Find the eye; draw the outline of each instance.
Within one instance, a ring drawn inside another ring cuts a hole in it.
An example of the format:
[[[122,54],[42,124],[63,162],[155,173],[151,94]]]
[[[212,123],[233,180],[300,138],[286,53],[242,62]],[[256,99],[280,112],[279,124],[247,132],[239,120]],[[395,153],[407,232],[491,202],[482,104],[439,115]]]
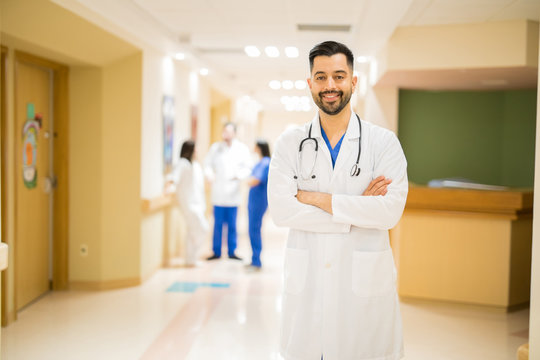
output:
[[[326,78],[322,75],[319,75],[318,77],[317,75],[315,79],[319,81],[323,80]]]

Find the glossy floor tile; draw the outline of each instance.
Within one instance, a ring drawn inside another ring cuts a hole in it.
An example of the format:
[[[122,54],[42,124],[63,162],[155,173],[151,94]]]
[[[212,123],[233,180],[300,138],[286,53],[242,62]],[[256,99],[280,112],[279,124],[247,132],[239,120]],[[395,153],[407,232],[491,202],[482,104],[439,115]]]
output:
[[[276,228],[267,220],[263,254],[264,270],[256,273],[246,273],[243,262],[225,259],[210,262],[201,261],[198,267],[161,269],[142,285],[134,288],[97,292],[70,291],[52,292],[19,313],[19,320],[2,330],[2,359],[15,360],[40,359],[161,359],[211,360],[280,360],[278,349],[282,258],[286,232]],[[514,360],[517,348],[528,340],[528,309],[505,314],[481,308],[435,303],[402,302],[406,360],[463,360],[471,359]],[[244,233],[240,239],[238,254],[247,258],[250,253],[248,241]]]

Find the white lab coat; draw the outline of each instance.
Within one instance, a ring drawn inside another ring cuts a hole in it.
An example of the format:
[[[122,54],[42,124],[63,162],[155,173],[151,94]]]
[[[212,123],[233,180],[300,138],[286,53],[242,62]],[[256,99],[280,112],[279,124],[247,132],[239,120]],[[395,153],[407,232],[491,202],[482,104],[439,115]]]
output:
[[[179,162],[174,171],[174,181],[176,185],[176,197],[186,221],[185,261],[187,265],[195,265],[198,251],[207,235],[209,228],[208,222],[205,216],[206,203],[205,199],[204,178],[202,169],[199,163],[195,161],[191,162],[184,158],[180,158]]]
[[[246,145],[235,139],[233,140],[230,147],[224,142],[218,142],[213,144],[210,148],[204,164],[205,170],[205,175],[213,182],[212,187],[212,204],[216,206],[231,207],[235,207],[240,205],[242,201],[241,194],[241,181],[249,176],[251,171],[251,153]]]
[[[320,360],[322,353],[325,360],[399,360],[403,354],[401,317],[395,283],[396,273],[389,241],[388,230],[396,225],[402,215],[408,190],[406,160],[397,137],[390,131],[362,120],[361,171],[359,177],[350,177],[350,170],[356,160],[358,148],[358,122],[353,112],[333,170],[329,151],[322,137],[318,115],[312,121],[312,136],[318,140],[319,151],[313,172],[317,178],[302,179],[298,170],[298,151],[301,140],[307,137],[309,124],[285,131],[277,140],[269,171],[268,195],[270,213],[276,225],[290,228],[285,256],[281,338],[280,343],[282,356],[287,360]],[[298,189],[331,193],[333,215],[313,206],[300,203],[295,198]],[[361,196],[371,180],[381,175],[393,180],[385,196]],[[304,160],[303,166],[309,169],[313,164]]]

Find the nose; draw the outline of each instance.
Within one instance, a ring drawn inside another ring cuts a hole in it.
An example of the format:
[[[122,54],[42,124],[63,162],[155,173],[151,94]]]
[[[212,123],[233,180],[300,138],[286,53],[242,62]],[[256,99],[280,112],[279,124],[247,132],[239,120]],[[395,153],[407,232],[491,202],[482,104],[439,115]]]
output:
[[[328,77],[328,80],[326,86],[329,89],[335,89],[335,82],[333,78],[332,77]]]

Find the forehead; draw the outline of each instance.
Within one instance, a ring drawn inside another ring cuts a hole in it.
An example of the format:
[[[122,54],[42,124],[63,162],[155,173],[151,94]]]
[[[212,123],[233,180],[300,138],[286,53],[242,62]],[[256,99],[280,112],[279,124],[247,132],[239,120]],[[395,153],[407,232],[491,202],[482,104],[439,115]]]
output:
[[[312,74],[319,72],[332,73],[338,71],[342,71],[349,72],[350,69],[347,63],[347,57],[343,54],[339,53],[331,56],[318,56],[314,58],[313,63]]]

